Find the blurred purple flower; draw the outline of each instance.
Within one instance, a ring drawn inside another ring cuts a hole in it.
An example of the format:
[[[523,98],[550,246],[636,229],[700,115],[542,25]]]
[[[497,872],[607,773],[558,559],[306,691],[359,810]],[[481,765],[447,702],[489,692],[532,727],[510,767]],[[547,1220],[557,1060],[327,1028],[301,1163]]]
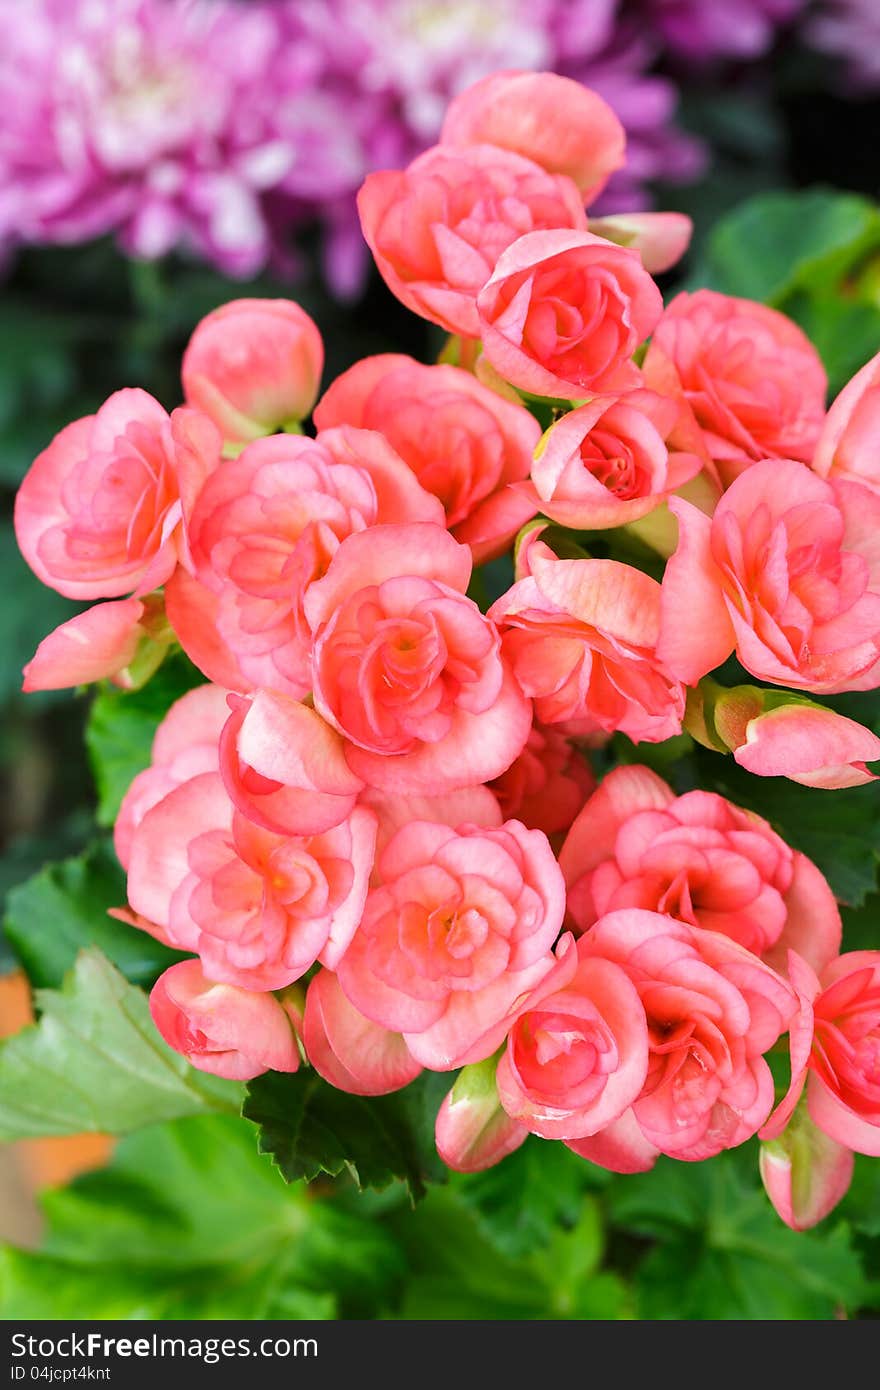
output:
[[[656,51],[633,27],[621,25],[619,0],[319,0],[0,0],[0,250],[20,242],[76,242],[115,231],[127,253],[149,259],[180,246],[237,278],[252,275],[267,263],[290,268],[293,229],[317,214],[325,226],[325,269],[337,293],[352,293],[362,280],[366,255],[354,212],[354,193],[371,168],[401,166],[435,139],[450,96],[498,68],[554,68],[596,87],[619,113],[629,133],[629,164],[608,189],[603,204],[627,209],[645,203],[643,183],[654,178],[687,179],[701,167],[700,146],[673,127],[676,90],[668,80],[646,74]]]
[[[645,17],[675,55],[702,63],[717,58],[753,59],[762,56],[772,45],[777,27],[792,20],[804,7],[808,0],[638,0],[638,4]]]
[[[806,27],[806,36],[814,47],[833,57],[843,60],[845,78],[866,93],[880,91],[880,0],[825,0]]]

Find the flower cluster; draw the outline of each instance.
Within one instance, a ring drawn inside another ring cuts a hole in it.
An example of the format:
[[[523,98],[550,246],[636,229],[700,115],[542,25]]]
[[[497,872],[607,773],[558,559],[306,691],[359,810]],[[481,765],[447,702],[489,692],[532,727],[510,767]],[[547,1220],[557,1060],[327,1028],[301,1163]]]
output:
[[[436,1118],[438,1152],[465,1172],[498,1161],[533,1133],[621,1173],[648,1169],[660,1154],[697,1161],[762,1134],[766,1189],[790,1225],[817,1221],[846,1189],[854,1151],[880,1154],[880,951],[842,953],[838,906],[819,869],[761,818],[706,790],[677,793],[645,766],[621,764],[596,784],[587,758],[613,734],[651,745],[687,731],[753,772],[830,788],[870,781],[880,738],[810,697],[880,687],[880,468],[876,446],[880,356],[857,375],[826,414],[824,369],[805,335],[777,311],[704,290],[664,306],[651,272],[672,265],[688,241],[687,220],[668,213],[588,219],[584,209],[623,158],[623,131],[602,99],[559,75],[520,73],[482,79],[449,106],[440,143],[402,170],[371,173],[358,197],[364,235],[389,286],[407,306],[452,334],[443,362],[428,366],[393,353],[361,360],[317,399],[324,351],[316,324],[292,302],[235,301],[199,324],[182,359],[183,405],[169,414],[141,390],[125,390],[61,432],[32,466],[16,501],[18,544],[38,576],[68,597],[100,601],[44,639],[25,673],[29,690],[110,678],[125,688],[144,682],[176,641],[207,679],[170,708],[118,814],[115,847],[129,877],[124,919],[188,955],[154,986],[151,1011],[161,1035],[198,1068],[238,1079],[310,1065],[335,1088],[371,1097],[406,1086],[423,1069],[459,1073]],[[589,553],[590,535],[632,541],[653,542],[661,580],[624,559]],[[725,688],[708,676],[734,652],[762,685]],[[767,1056],[788,1035],[791,1084],[778,1100]],[[506,590],[478,605],[487,571],[515,550]]]

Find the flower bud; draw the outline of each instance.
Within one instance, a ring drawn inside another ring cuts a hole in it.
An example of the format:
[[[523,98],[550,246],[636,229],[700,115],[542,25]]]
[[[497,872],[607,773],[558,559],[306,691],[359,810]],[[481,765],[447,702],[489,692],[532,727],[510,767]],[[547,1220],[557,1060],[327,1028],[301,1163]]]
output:
[[[518,1148],[529,1134],[527,1128],[509,1117],[501,1106],[495,1080],[497,1057],[478,1063],[465,1066],[441,1106],[437,1117],[435,1135],[438,1153],[447,1166],[461,1172],[476,1172],[493,1166]]]

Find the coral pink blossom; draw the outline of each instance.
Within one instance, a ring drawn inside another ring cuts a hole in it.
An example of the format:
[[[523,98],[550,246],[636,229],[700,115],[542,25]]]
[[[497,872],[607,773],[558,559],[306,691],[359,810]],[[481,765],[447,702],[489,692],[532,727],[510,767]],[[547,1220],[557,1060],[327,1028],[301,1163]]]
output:
[[[595,396],[586,404],[566,414],[546,432],[536,452],[531,474],[544,514],[561,525],[574,529],[598,529],[624,525],[653,511],[669,494],[699,473],[705,462],[697,453],[682,451],[681,440],[674,437],[683,417],[680,405],[653,392],[635,389],[622,395]]]
[[[834,477],[862,483],[880,492],[880,352],[844,387],[829,410],[812,459],[812,467],[821,477]]]
[[[684,690],[655,656],[660,614],[660,586],[647,575],[619,562],[601,559],[555,560],[535,555],[530,576],[520,580],[490,608],[489,616],[504,630],[503,650],[524,693],[535,701],[535,716],[543,725],[575,720],[608,732],[621,730],[635,741],[661,741],[679,732],[684,711]]]
[[[596,1133],[619,1118],[643,1091],[648,1069],[648,1029],[645,1011],[634,983],[618,964],[586,954],[584,937],[579,944],[575,974],[562,988],[524,1010],[514,1025],[498,1067],[497,1081],[500,1098],[507,1113],[546,1139],[579,1139]]]
[[[434,1070],[445,1070],[489,1057],[502,1042],[521,1002],[556,967],[552,949],[564,912],[564,884],[546,836],[511,820],[498,829],[414,822],[400,830],[385,847],[377,861],[381,885],[370,891],[360,927],[338,967],[339,983],[356,1008],[382,1026],[402,1033],[414,1058]]]
[[[508,770],[491,783],[491,789],[498,801],[505,819],[512,818],[522,821],[528,827],[544,831],[548,836],[568,829],[597,784],[584,754],[557,727],[534,724],[524,749]]]
[[[446,523],[455,538],[470,545],[477,564],[497,556],[507,548],[522,525],[537,512],[537,499],[531,487],[512,488],[528,479],[532,455],[541,433],[537,420],[522,406],[505,400],[478,382],[472,374],[450,365],[424,365],[400,354],[386,354],[361,360],[335,381],[316,407],[314,418],[319,429],[345,424],[380,431],[412,469],[422,486],[439,498],[445,507]]]
[[[594,234],[603,236],[617,244],[631,247],[639,252],[645,269],[652,275],[658,275],[675,266],[688,249],[693,231],[693,221],[685,214],[675,213],[636,212],[606,216],[600,219],[590,219],[590,229]]]
[[[202,492],[192,520],[192,549],[202,593],[187,584],[180,602],[173,586],[169,598],[168,613],[185,650],[210,678],[242,690],[261,685],[301,699],[311,688],[311,637],[303,612],[303,600],[310,584],[324,573],[342,538],[380,522],[443,521],[443,508],[436,498],[422,489],[414,475],[380,434],[347,426],[323,432],[317,440],[298,436],[278,436],[251,443],[237,459],[225,461]],[[230,657],[240,675],[231,680]]]
[[[125,674],[147,632],[140,622],[145,605],[137,599],[124,599],[96,605],[62,624],[41,641],[34,656],[23,669],[23,692],[72,687],[107,678],[122,686],[127,685]]]
[[[860,1153],[880,1157],[880,950],[845,953],[829,964],[821,976],[822,989],[814,1001],[815,1032],[809,1067],[807,1098],[810,1116],[816,1125],[839,1144]]]
[[[815,1126],[806,1112],[800,1112],[790,1131],[781,1140],[762,1144],[759,1162],[763,1185],[778,1215],[792,1230],[803,1231],[813,1227],[833,1210],[849,1189],[854,1171],[854,1156],[851,1150],[839,1144]]]
[[[533,395],[570,399],[632,388],[640,383],[632,355],[653,329],[663,311],[661,293],[645,269],[637,251],[621,247],[585,231],[551,230],[526,233],[499,257],[492,275],[478,295],[479,332],[487,359],[506,381]]]
[[[281,834],[310,835],[328,830],[349,816],[364,785],[347,766],[342,737],[312,708],[289,697],[267,691],[257,691],[252,697],[230,696],[228,716],[220,741],[220,769],[230,800],[245,817],[266,829]]]
[[[280,1002],[271,993],[256,993],[206,978],[198,961],[188,960],[169,967],[157,981],[150,995],[150,1008],[154,1023],[165,1042],[200,1070],[234,1080],[248,1080],[268,1070],[296,1072],[300,1058],[292,1023]]]
[[[505,771],[526,744],[532,711],[502,660],[497,629],[465,595],[471,572],[470,552],[438,525],[377,526],[342,541],[323,580],[312,584],[305,596],[305,612],[314,632],[313,689],[316,710],[346,738],[346,757],[353,772],[370,785],[390,791],[437,793],[489,780]]]
[[[705,447],[727,485],[754,462],[771,457],[810,461],[824,419],[827,378],[818,353],[800,329],[784,315],[764,305],[703,289],[693,294],[681,293],[669,304],[655,330],[643,367],[647,384],[664,395],[681,396],[688,402],[704,434]]]
[[[880,658],[880,553],[875,542],[880,522],[880,495],[852,482],[827,482],[794,460],[767,460],[753,465],[725,492],[712,518],[676,497],[669,502],[679,522],[679,544],[663,578],[661,655],[675,675],[692,685],[735,651],[742,665],[760,679],[822,694],[872,688],[880,684],[880,673],[874,669]]]
[[[447,1166],[459,1172],[477,1172],[493,1166],[520,1147],[528,1136],[528,1129],[508,1115],[501,1105],[496,1087],[494,1058],[463,1068],[441,1105],[435,1122],[435,1141],[438,1154]]]
[[[809,787],[835,789],[863,785],[877,779],[865,763],[880,760],[880,738],[857,722],[818,705],[791,702],[763,711],[759,708],[738,719],[731,709],[724,709],[725,719],[719,718],[719,706],[715,710],[715,728],[726,741],[733,740],[733,755],[738,764],[757,776],[782,776]]]
[[[136,828],[148,810],[164,798],[171,790],[199,774],[218,771],[218,748],[222,730],[229,716],[227,693],[223,688],[209,684],[192,689],[174,703],[157,728],[152,745],[150,765],[133,779],[122,801],[114,827],[114,845],[117,856],[124,868],[128,867],[132,838]]]
[[[579,952],[619,965],[634,983],[647,1016],[649,1052],[646,1082],[631,1108],[594,1138],[570,1140],[570,1147],[583,1156],[622,1172],[649,1168],[660,1152],[689,1162],[711,1157],[750,1138],[766,1120],[774,1102],[774,1080],[763,1056],[787,1028],[799,1005],[793,988],[743,947],[717,932],[691,927],[671,917],[637,909],[624,909],[602,917],[578,945]]]
[[[443,145],[466,146],[485,143],[511,150],[534,161],[549,172],[567,175],[577,186],[584,201],[589,202],[599,194],[612,173],[623,165],[625,158],[625,132],[616,114],[598,94],[575,80],[550,72],[505,71],[492,73],[456,96],[447,109],[440,137]]]
[[[547,228],[587,228],[582,200],[574,183],[563,175],[549,174],[532,160],[487,143],[459,149],[449,145],[435,146],[417,158],[406,170],[369,173],[357,197],[362,230],[382,276],[396,297],[411,310],[455,334],[480,337],[475,298],[491,275],[501,253],[526,232]]]
[[[358,925],[373,859],[376,818],[367,810],[355,810],[347,820],[323,834],[306,837],[278,836],[257,826],[233,810],[218,773],[203,773],[178,786],[145,813],[133,833],[129,856],[128,893],[132,910],[154,924],[160,937],[176,947],[197,952],[211,978],[253,989],[279,989],[299,978],[318,959],[334,969]]]
[[[635,907],[661,912],[704,929],[721,932],[784,972],[789,948],[796,950],[819,971],[838,953],[841,936],[840,916],[829,885],[813,863],[782,840],[761,817],[737,807],[715,793],[696,790],[677,797],[666,783],[644,766],[624,766],[611,771],[575,821],[559,856],[566,882],[568,915],[581,932],[587,932],[597,919],[614,910]]]
[[[310,1063],[327,1082],[340,1090],[357,1095],[384,1095],[404,1087],[422,1071],[421,1065],[413,1059],[401,1035],[381,1027],[360,1013],[344,994],[335,975],[322,968],[309,984],[303,1026],[303,1040]]]
[[[15,509],[16,540],[27,562],[45,584],[72,599],[116,597],[136,589],[141,594],[166,582],[180,560],[187,560],[185,526],[199,489],[220,461],[220,436],[207,418],[185,407],[168,414],[151,395],[139,389],[124,389],[113,394],[94,416],[85,417],[64,428],[32,465],[17,494]]]
[[[318,394],[324,354],[321,336],[313,320],[294,302],[281,299],[242,299],[228,302],[206,316],[196,327],[183,357],[182,380],[186,400],[212,419],[228,445],[239,446],[307,417]]]

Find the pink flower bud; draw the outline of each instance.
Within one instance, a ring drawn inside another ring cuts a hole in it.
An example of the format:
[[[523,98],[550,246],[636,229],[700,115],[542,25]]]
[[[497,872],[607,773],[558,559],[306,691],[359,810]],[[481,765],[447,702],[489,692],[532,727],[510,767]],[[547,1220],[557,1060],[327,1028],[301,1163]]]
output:
[[[300,1060],[295,1035],[286,1011],[273,994],[255,992],[205,979],[199,960],[192,959],[169,967],[154,985],[150,998],[150,1008],[156,1027],[168,1045],[186,1057],[197,1069],[234,1080],[248,1080],[268,1070],[296,1072]]]
[[[443,1102],[437,1116],[435,1134],[437,1151],[447,1166],[461,1172],[477,1172],[495,1165],[522,1145],[528,1134],[528,1128],[508,1116],[501,1106],[495,1082],[496,1059],[491,1059],[464,1067]]]
[[[779,1216],[792,1230],[803,1231],[814,1226],[829,1214],[846,1193],[852,1180],[854,1159],[852,1151],[833,1140],[814,1124],[805,1107],[801,1106],[780,1138],[760,1145],[760,1173],[766,1192]]]
[[[214,421],[227,443],[227,452],[237,453],[236,447],[307,417],[318,394],[324,354],[320,332],[310,317],[296,303],[286,300],[238,299],[219,307],[199,323],[184,354],[182,373],[184,393],[188,403],[195,405]]]
[[[342,992],[335,974],[323,968],[311,981],[306,998],[303,1032],[304,1042],[309,1061],[327,1082],[338,1089],[351,1094],[371,1096],[388,1094],[409,1084],[422,1070],[421,1065],[413,1059],[402,1036],[375,1023],[361,1014]]]

